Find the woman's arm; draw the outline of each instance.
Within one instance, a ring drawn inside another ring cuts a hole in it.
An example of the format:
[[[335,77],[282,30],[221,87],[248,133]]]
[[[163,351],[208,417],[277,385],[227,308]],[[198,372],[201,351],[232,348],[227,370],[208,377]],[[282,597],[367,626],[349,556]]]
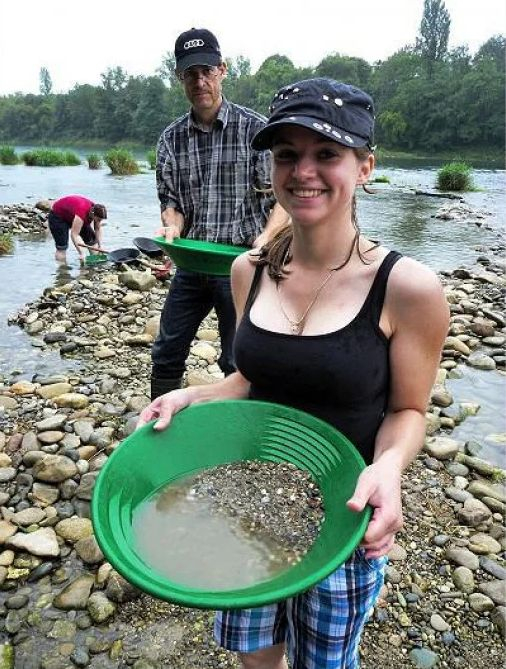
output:
[[[78,245],[84,243],[80,235],[82,227],[84,223],[82,219],[79,216],[75,215],[71,225],[70,234],[73,243],[75,247],[80,259],[83,260],[84,258],[82,248]]]
[[[402,526],[401,483],[401,473],[416,456],[423,446],[425,434],[425,413],[440,360],[441,350],[448,330],[449,312],[440,282],[434,273],[412,260],[406,258],[399,261],[392,271],[388,286],[385,309],[392,334],[390,340],[390,381],[391,387],[386,415],[377,434],[373,464],[366,468],[359,478],[354,495],[348,502],[348,508],[360,512],[368,503],[375,509],[362,543],[368,558],[375,558],[387,553],[393,545],[395,534]]]
[[[168,426],[173,415],[182,409],[192,404],[225,399],[242,399],[248,396],[250,384],[240,372],[236,371],[217,383],[199,386],[193,386],[173,391],[157,398],[141,412],[137,426],[137,428],[154,419],[158,419],[154,426],[155,430],[162,430]],[[242,317],[244,307],[253,276],[254,269],[248,258],[248,253],[244,253],[233,262],[231,278],[232,290],[238,323]]]

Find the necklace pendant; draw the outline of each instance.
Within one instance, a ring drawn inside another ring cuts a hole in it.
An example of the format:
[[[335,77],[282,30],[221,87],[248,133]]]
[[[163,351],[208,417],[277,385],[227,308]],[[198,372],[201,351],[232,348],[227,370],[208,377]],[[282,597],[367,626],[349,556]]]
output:
[[[297,324],[291,324],[291,332],[294,334],[299,334],[300,330],[300,326]]]

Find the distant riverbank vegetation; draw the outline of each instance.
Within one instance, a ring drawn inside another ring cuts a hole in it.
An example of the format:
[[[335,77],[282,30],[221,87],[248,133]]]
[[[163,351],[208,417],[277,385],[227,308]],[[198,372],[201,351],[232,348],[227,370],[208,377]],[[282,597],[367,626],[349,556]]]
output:
[[[28,166],[39,166],[43,167],[60,166],[76,166],[81,164],[80,158],[73,151],[64,151],[53,149],[40,148],[24,152],[21,156],[21,161]]]
[[[375,99],[377,123],[376,141],[382,151],[426,155],[445,154],[456,160],[470,152],[482,156],[500,156],[505,143],[505,38],[502,34],[491,37],[473,55],[465,45],[448,50],[451,19],[442,0],[425,0],[419,35],[414,45],[407,45],[385,60],[371,64],[360,58],[330,52],[317,66],[297,68],[285,55],[275,54],[267,58],[254,74],[247,57],[241,56],[227,61],[228,73],[224,83],[224,93],[228,99],[266,114],[273,94],[281,85],[309,77],[324,76],[354,84],[370,92]],[[67,93],[53,93],[50,72],[44,66],[40,72],[40,95],[17,93],[0,98],[0,144],[71,145],[105,146],[130,145],[153,147],[164,127],[188,110],[188,102],[176,75],[174,54],[168,51],[156,73],[150,76],[131,76],[120,66],[112,67],[102,74],[100,85],[79,84]]]

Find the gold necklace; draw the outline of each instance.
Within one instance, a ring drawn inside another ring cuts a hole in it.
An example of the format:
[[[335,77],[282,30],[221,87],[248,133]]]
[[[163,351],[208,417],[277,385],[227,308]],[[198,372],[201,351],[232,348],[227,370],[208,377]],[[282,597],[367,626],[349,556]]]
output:
[[[297,320],[293,320],[286,312],[283,306],[280,293],[280,281],[276,281],[277,296],[280,309],[282,314],[290,326],[291,334],[298,335],[302,334],[305,324],[306,319],[311,309],[317,300],[319,295],[334,273],[343,268],[349,261],[352,255],[358,240],[359,235],[357,233],[354,238],[348,254],[346,258],[339,266],[329,269],[327,275],[320,285],[317,288],[310,302],[300,318]],[[288,248],[284,258],[289,256]]]

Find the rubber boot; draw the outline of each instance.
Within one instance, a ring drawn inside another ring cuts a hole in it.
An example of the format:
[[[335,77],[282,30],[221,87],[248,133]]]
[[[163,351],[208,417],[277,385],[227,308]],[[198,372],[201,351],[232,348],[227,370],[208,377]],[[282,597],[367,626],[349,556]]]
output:
[[[151,378],[151,401],[164,394],[181,387],[182,377],[159,377],[152,375]]]

